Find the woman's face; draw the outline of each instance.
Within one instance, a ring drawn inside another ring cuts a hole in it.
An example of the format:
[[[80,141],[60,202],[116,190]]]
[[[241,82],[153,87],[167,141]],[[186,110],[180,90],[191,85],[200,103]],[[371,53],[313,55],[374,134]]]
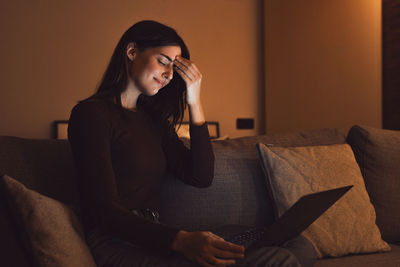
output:
[[[168,46],[148,48],[140,50],[132,46],[130,50],[128,45],[127,54],[129,59],[128,74],[135,87],[142,93],[149,96],[155,95],[160,89],[168,84],[173,77],[174,69],[173,62],[177,55],[181,55],[181,48],[178,46]]]

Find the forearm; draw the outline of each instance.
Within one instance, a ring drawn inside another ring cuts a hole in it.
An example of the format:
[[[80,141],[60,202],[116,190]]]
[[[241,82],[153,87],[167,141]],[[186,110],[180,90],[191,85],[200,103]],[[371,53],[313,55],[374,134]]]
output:
[[[189,104],[189,112],[190,122],[194,125],[201,125],[205,123],[205,118],[201,102],[199,102],[195,104]]]

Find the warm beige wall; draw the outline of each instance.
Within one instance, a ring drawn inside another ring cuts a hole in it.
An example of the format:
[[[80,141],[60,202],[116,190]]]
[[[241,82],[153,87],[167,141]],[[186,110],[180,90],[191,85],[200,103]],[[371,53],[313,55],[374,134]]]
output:
[[[381,0],[293,0],[289,1],[273,0],[267,0],[265,5],[266,39],[266,125],[268,133],[309,129],[324,127],[336,127],[347,129],[354,124],[362,124],[381,128]]]
[[[117,42],[124,31],[135,22],[144,19],[154,19],[165,23],[177,29],[190,48],[193,59],[204,75],[202,98],[208,120],[221,121],[221,135],[237,136],[257,134],[257,130],[235,130],[235,121],[237,117],[254,117],[258,128],[257,113],[257,43],[256,26],[257,0],[175,0],[59,1],[50,0],[32,1],[17,0],[13,1],[0,0],[0,29],[1,33],[0,52],[0,135],[13,135],[32,138],[50,138],[50,125],[53,120],[68,119],[70,110],[77,100],[87,97],[92,93],[102,74]]]

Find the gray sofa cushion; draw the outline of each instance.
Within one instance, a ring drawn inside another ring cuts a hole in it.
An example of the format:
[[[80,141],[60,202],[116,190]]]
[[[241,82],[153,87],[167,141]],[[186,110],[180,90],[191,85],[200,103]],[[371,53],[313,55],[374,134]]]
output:
[[[215,228],[226,224],[238,224],[254,226],[270,224],[274,219],[270,200],[268,196],[264,177],[256,154],[256,142],[286,146],[300,146],[345,143],[345,135],[337,130],[333,129],[323,129],[313,131],[294,133],[254,136],[213,142],[213,147],[216,160],[214,181],[210,188],[202,189],[190,187],[171,177],[167,177],[162,188],[162,197],[161,218],[163,222],[176,227],[190,230]]]
[[[354,152],[364,178],[367,190],[368,191],[372,202],[375,207],[377,217],[376,222],[381,230],[383,239],[389,242],[400,242],[400,174],[400,131],[385,130],[367,127],[353,126],[349,133],[347,139]]]

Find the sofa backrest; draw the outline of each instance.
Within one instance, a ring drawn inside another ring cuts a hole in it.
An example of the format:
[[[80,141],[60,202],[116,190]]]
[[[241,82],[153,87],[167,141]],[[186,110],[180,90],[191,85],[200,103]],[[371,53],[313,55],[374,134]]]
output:
[[[335,129],[322,129],[313,131],[282,134],[253,136],[212,142],[215,156],[215,178],[210,188],[200,189],[187,186],[172,177],[167,177],[163,186],[161,220],[170,225],[191,230],[208,229],[228,224],[238,224],[256,226],[266,225],[274,220],[271,202],[268,196],[265,180],[257,157],[256,146],[258,142],[283,146],[296,146],[325,145],[345,143],[345,134]]]
[[[29,188],[34,190],[40,193],[58,200],[66,204],[74,206],[78,204],[78,199],[76,187],[76,180],[74,172],[72,157],[68,141],[64,140],[38,139],[26,139],[17,137],[5,136],[0,136],[0,174],[7,174],[22,183]]]
[[[175,178],[167,176],[163,185],[162,196],[161,219],[172,226],[184,228],[189,230],[211,228],[226,224],[265,225],[273,220],[272,209],[261,168],[258,161],[255,146],[257,142],[280,145],[313,145],[345,143],[345,135],[334,129],[323,129],[319,130],[285,134],[254,136],[213,142],[215,158],[215,177],[211,187],[203,189],[195,188],[183,184]],[[0,140],[0,174],[7,174],[23,183],[29,188],[72,206],[77,206],[78,198],[72,156],[68,142],[64,140],[48,140],[26,139],[16,137],[2,136]]]

